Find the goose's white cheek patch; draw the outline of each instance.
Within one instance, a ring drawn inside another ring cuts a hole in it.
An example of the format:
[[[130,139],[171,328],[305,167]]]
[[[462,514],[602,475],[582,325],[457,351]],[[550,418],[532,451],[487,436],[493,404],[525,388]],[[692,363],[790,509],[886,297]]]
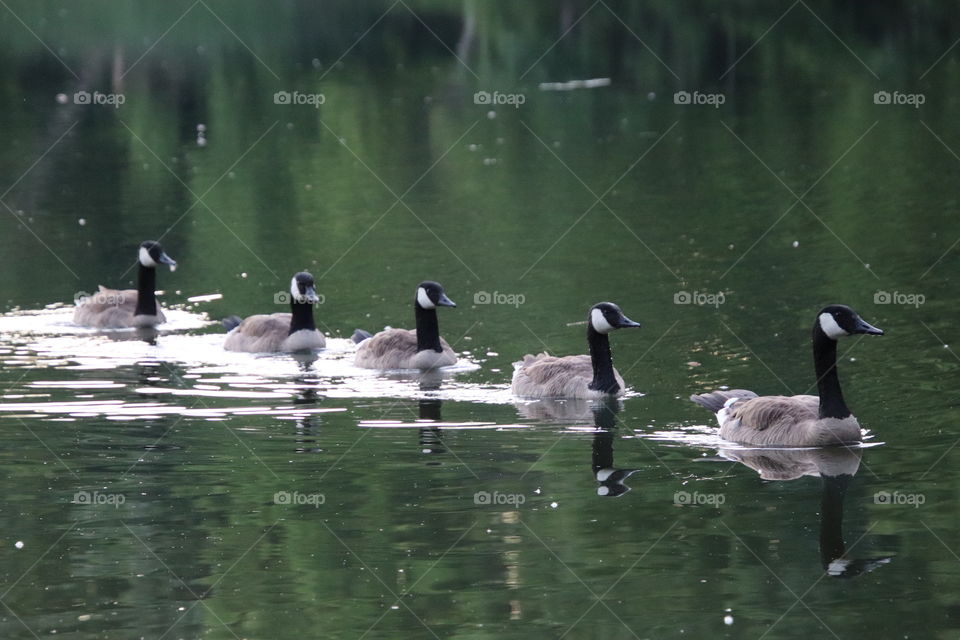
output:
[[[593,309],[591,312],[591,324],[598,333],[606,334],[613,330],[614,328],[606,319],[600,309]]]
[[[148,250],[142,246],[139,250],[139,261],[142,266],[149,268],[155,268],[157,264],[150,255]]]
[[[431,301],[426,291],[423,287],[419,287],[417,293],[417,301],[420,307],[424,309],[435,309],[436,305]]]
[[[291,281],[290,288],[290,292],[293,300],[298,300],[301,296],[296,278],[295,276]]]
[[[840,327],[832,315],[828,313],[822,313],[819,317],[819,322],[821,330],[830,338],[834,340],[849,335],[845,330]]]

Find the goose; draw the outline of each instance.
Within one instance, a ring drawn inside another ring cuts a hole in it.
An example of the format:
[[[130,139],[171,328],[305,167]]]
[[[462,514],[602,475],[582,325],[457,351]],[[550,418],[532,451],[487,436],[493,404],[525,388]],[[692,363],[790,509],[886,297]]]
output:
[[[159,242],[153,241],[145,241],[139,245],[138,256],[138,289],[117,290],[98,285],[98,292],[91,296],[86,296],[78,300],[73,319],[74,323],[82,326],[109,329],[137,327],[141,328],[152,327],[165,322],[165,317],[156,300],[156,267],[160,264],[167,264],[173,272],[178,264],[165,253]]]
[[[596,398],[623,395],[625,386],[624,381],[613,365],[608,334],[614,330],[624,328],[638,328],[640,324],[627,318],[616,304],[602,301],[591,308],[588,317],[587,341],[591,355],[577,355],[561,357],[553,357],[544,352],[537,355],[525,355],[522,361],[515,362],[512,383],[512,392],[517,396],[533,398]]]
[[[316,328],[313,316],[313,305],[319,301],[315,288],[314,278],[309,272],[298,272],[292,278],[290,284],[290,313],[259,314],[247,317],[228,333],[224,345],[225,350],[258,353],[295,352],[310,351],[325,348],[325,338]]]
[[[443,288],[438,282],[422,281],[417,288],[414,303],[416,330],[410,330],[389,328],[361,341],[355,356],[355,363],[358,367],[374,369],[415,369],[428,370],[455,364],[457,360],[456,354],[445,340],[440,337],[436,310],[438,306],[456,307],[455,303],[446,296]]]
[[[721,437],[726,440],[743,444],[775,446],[816,446],[853,444],[862,440],[860,425],[844,401],[836,368],[837,339],[855,334],[884,335],[882,330],[867,323],[850,307],[843,305],[829,305],[818,313],[813,325],[812,337],[815,371],[819,396],[807,395],[783,396],[759,396],[752,391],[740,390],[719,391],[691,396],[692,401],[716,413]]]

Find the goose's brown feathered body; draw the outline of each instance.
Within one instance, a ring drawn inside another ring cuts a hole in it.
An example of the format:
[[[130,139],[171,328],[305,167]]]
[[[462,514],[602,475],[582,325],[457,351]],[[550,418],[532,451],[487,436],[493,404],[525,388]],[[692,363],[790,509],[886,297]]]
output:
[[[555,357],[544,352],[536,355],[527,354],[522,361],[515,362],[512,388],[514,395],[530,398],[575,398],[586,399],[599,398],[609,394],[589,387],[595,375],[590,355],[578,355]],[[625,385],[624,380],[615,368],[612,373],[620,390],[614,395],[623,395]]]
[[[137,289],[117,290],[111,289],[98,285],[98,292],[79,301],[74,312],[73,323],[84,326],[109,329],[152,326],[165,322],[165,317],[158,304],[155,315],[135,315],[138,297]]]
[[[716,412],[722,438],[728,441],[754,445],[803,446],[822,446],[861,442],[862,432],[858,422],[852,415],[842,418],[819,417],[820,400],[818,396],[808,395],[786,396],[758,396],[753,392],[742,390],[732,390],[691,396],[692,401]]]
[[[275,313],[267,315],[256,315],[246,318],[228,334],[224,344],[225,350],[258,353],[292,352],[325,348],[325,337],[315,329],[305,329],[289,333],[292,317],[292,313]]]
[[[355,358],[355,364],[360,367],[378,369],[432,369],[456,364],[457,356],[445,339],[439,338],[442,351],[438,352],[432,349],[418,350],[417,330],[410,330],[393,328],[382,331],[360,343]]]

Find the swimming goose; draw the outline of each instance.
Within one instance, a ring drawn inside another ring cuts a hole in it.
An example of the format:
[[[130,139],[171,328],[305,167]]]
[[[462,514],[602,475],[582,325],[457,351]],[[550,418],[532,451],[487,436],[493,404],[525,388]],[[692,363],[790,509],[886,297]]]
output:
[[[441,284],[425,280],[418,285],[414,303],[416,330],[386,329],[360,342],[355,358],[356,366],[374,369],[432,369],[455,364],[457,360],[456,354],[445,340],[440,337],[436,310],[437,306],[456,307],[455,303],[446,296]]]
[[[315,288],[314,278],[309,272],[299,272],[294,275],[290,283],[290,301],[291,313],[279,313],[255,315],[246,318],[228,334],[224,344],[226,350],[258,353],[297,352],[325,348],[325,338],[316,328],[313,316],[313,305],[319,301]]]
[[[138,282],[137,289],[120,290],[109,289],[98,284],[98,293],[79,299],[74,314],[73,322],[83,326],[104,328],[152,327],[165,321],[165,317],[155,298],[156,280],[156,266],[161,263],[170,266],[171,271],[175,270],[177,263],[164,252],[160,244],[154,241],[145,241],[139,246],[138,257]]]
[[[720,391],[690,396],[692,401],[716,413],[720,429],[720,436],[726,440],[744,444],[786,446],[815,446],[856,443],[862,440],[860,425],[844,401],[836,368],[837,339],[854,334],[883,335],[884,331],[867,323],[852,308],[842,305],[830,305],[820,310],[813,325],[812,336],[815,370],[819,395],[771,396],[758,397],[753,391],[739,390]]]
[[[597,398],[608,395],[623,395],[625,383],[613,365],[608,334],[616,329],[641,327],[639,323],[629,320],[617,305],[609,302],[602,302],[593,306],[589,312],[587,335],[590,355],[581,355],[554,357],[544,353],[536,355],[525,355],[523,360],[514,363],[512,390],[515,395],[533,398]]]

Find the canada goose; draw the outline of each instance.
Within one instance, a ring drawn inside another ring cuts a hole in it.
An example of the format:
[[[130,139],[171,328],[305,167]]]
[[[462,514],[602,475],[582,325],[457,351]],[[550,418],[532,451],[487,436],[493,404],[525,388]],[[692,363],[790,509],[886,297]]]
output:
[[[522,361],[515,362],[511,391],[517,396],[535,398],[597,398],[607,395],[621,395],[624,390],[624,381],[613,365],[608,334],[615,329],[641,327],[639,323],[629,320],[617,305],[609,302],[601,302],[591,308],[588,317],[587,339],[590,355],[581,355],[554,357],[544,353],[536,355],[525,355]]]
[[[97,293],[78,300],[73,320],[77,325],[100,328],[151,327],[165,322],[165,317],[155,298],[156,280],[156,266],[161,263],[170,266],[171,271],[175,270],[177,263],[164,252],[160,244],[154,241],[145,241],[139,245],[138,256],[138,282],[137,289],[120,290],[108,289],[99,284]]]
[[[432,369],[455,364],[457,360],[456,354],[445,340],[440,337],[436,310],[437,306],[456,307],[455,303],[446,296],[441,284],[426,280],[418,285],[414,302],[416,330],[386,329],[359,343],[354,362],[359,367],[375,369]]]
[[[259,353],[298,352],[325,348],[325,338],[316,328],[313,316],[313,305],[319,301],[315,288],[313,276],[307,272],[298,272],[292,278],[290,284],[290,301],[291,313],[279,313],[255,315],[247,317],[228,333],[224,345],[225,350]]]
[[[861,442],[861,432],[859,424],[848,408],[843,398],[836,369],[837,339],[854,334],[883,335],[884,331],[867,323],[852,308],[842,305],[830,305],[820,310],[813,325],[812,336],[815,370],[819,395],[771,396],[759,397],[751,391],[741,390],[718,391],[690,396],[692,401],[716,413],[721,437],[728,441],[756,445],[797,446],[817,446]]]

